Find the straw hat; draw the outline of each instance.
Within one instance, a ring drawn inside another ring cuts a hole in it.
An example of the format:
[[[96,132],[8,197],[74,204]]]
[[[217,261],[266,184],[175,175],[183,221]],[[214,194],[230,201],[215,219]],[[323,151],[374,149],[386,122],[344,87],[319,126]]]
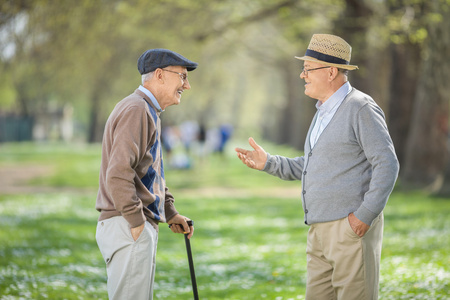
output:
[[[359,68],[355,65],[350,65],[351,51],[351,47],[346,41],[339,37],[334,35],[324,34],[314,34],[311,39],[310,43],[306,51],[305,56],[301,57],[294,57],[300,60],[316,62],[326,65],[349,70],[354,70]]]

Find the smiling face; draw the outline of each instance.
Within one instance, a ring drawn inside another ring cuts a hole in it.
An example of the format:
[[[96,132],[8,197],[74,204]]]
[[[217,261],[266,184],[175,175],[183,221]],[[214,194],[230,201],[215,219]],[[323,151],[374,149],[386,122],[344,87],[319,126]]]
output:
[[[157,69],[155,75],[158,82],[158,90],[154,93],[160,105],[163,110],[169,106],[174,105],[179,105],[183,91],[191,88],[187,78],[187,68],[179,66],[170,66],[163,69]],[[182,76],[186,78],[184,81],[182,78]]]
[[[306,76],[304,71],[300,74],[300,78],[305,79],[305,94],[310,97],[319,101],[324,102],[330,97],[333,92],[334,91],[330,91],[330,74],[331,68],[329,68],[325,65],[317,62],[305,61],[304,64],[304,69],[309,70],[318,68],[322,69],[313,70],[308,72]]]

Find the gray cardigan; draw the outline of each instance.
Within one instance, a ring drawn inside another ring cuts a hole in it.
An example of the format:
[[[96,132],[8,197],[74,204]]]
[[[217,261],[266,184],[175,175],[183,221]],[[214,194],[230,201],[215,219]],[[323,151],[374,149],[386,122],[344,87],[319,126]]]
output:
[[[302,200],[305,223],[310,224],[332,221],[346,217],[352,211],[358,219],[369,225],[383,210],[397,178],[399,167],[392,141],[385,122],[384,113],[371,97],[353,88],[344,100],[328,125],[322,133],[313,149],[310,146],[310,135],[317,116],[314,117],[305,142],[305,156],[293,158],[269,155],[263,171],[285,180],[302,180]]]

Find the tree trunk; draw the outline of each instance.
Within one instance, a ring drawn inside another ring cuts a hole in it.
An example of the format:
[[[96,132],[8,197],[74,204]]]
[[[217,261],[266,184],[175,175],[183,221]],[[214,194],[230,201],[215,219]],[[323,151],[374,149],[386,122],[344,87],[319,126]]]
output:
[[[351,63],[357,64],[359,66],[359,70],[354,72],[350,72],[351,80],[352,85],[365,93],[371,94],[373,88],[371,85],[372,80],[368,80],[369,69],[370,51],[366,37],[367,32],[370,26],[370,21],[373,14],[372,10],[364,1],[356,0],[345,0],[346,8],[342,16],[335,22],[336,34],[348,42],[352,47],[352,52]]]
[[[447,163],[446,170],[445,170],[442,182],[442,184],[439,190],[436,194],[438,196],[446,197],[450,197],[450,158]]]
[[[310,101],[316,102],[316,100],[306,99],[302,94],[304,91],[299,87],[303,85],[303,80],[292,74],[299,74],[300,72],[298,65],[289,58],[280,63],[283,81],[285,84],[286,97],[285,106],[282,110],[279,120],[278,134],[276,138],[277,143],[290,145],[298,149],[303,149],[304,143],[311,119],[314,112],[307,108],[313,106]]]
[[[100,102],[101,96],[101,88],[104,86],[100,86],[96,88],[95,87],[91,99],[90,115],[88,133],[88,143],[94,143],[102,141],[103,127],[99,123],[100,108],[101,106]]]
[[[442,38],[439,49],[438,50],[444,58],[444,63],[441,64],[442,72],[440,79],[441,85],[439,91],[440,91],[439,95],[443,98],[443,105],[447,112],[446,116],[447,122],[442,124],[443,129],[447,143],[447,163],[445,167],[442,184],[437,193],[440,196],[450,197],[450,134],[449,130],[450,124],[448,120],[450,113],[450,95],[449,97],[450,89],[448,84],[448,80],[450,77],[450,66],[449,62],[450,56],[447,51],[450,49],[450,10],[448,6],[444,7],[444,4],[441,5],[443,9],[438,9],[439,13],[442,11],[443,18],[441,28],[442,32],[438,33],[434,32],[432,34],[433,37]]]
[[[413,114],[410,132],[408,137],[405,164],[402,174],[402,182],[406,188],[424,188],[433,193],[439,191],[444,183],[444,175],[449,156],[448,142],[448,126],[450,85],[448,83],[450,72],[448,49],[450,49],[450,11],[442,1],[434,0],[427,3],[430,12],[443,15],[439,22],[429,22],[428,28],[428,38],[425,44],[426,52],[422,61],[422,68],[416,94]]]
[[[420,46],[417,44],[405,43],[407,44],[395,44],[391,45],[391,73],[389,103],[389,128],[400,164],[403,165],[405,161],[406,146],[408,133],[410,128],[414,101],[416,91],[413,87],[417,86],[418,76],[420,73]]]

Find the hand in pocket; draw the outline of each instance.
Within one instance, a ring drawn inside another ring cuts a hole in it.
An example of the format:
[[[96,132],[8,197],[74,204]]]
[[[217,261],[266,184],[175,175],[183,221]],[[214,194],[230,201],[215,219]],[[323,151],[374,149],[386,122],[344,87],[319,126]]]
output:
[[[348,220],[350,225],[352,229],[359,237],[363,237],[368,230],[369,230],[370,226],[361,221],[352,213],[351,212],[348,216]]]
[[[145,223],[143,223],[143,224],[137,227],[131,228],[131,234],[133,238],[134,241],[136,241],[139,237],[144,229],[145,225]]]

